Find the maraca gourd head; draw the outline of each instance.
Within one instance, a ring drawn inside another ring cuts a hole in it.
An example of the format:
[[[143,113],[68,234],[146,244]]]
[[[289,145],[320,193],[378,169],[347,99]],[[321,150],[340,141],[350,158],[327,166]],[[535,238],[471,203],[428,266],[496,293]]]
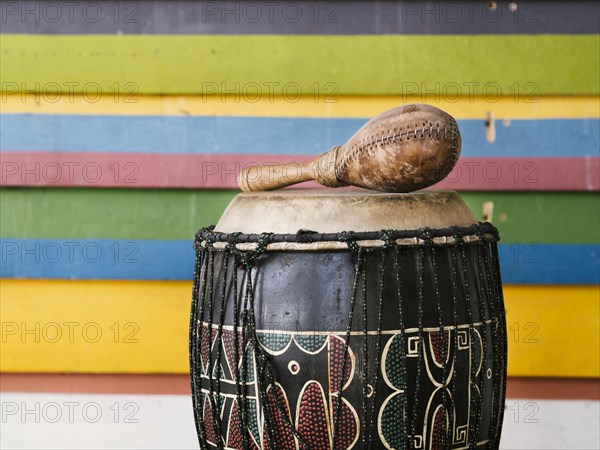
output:
[[[239,173],[238,184],[243,191],[248,192],[275,189],[314,179],[324,186],[335,187],[350,185],[387,192],[409,192],[433,185],[448,175],[456,163],[460,154],[461,140],[457,124],[452,116],[430,105],[415,104],[394,108],[376,116],[355,133],[349,141],[340,147],[335,147],[319,156],[313,163],[270,165],[246,168]],[[290,175],[289,167],[294,169]]]
[[[454,118],[438,108],[423,104],[413,104],[399,107],[386,111],[372,119],[356,132],[349,141],[337,149],[335,160],[335,176],[339,183],[388,192],[409,192],[430,186],[440,181],[450,173],[459,158],[461,147],[461,139],[458,127]]]

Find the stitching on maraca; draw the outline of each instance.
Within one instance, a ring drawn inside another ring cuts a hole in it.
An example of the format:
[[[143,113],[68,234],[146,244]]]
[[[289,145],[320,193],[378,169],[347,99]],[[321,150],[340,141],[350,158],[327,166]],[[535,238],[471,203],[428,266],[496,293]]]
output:
[[[427,133],[425,133],[425,128],[422,128],[420,137],[418,128],[415,128],[419,125],[417,123],[414,130],[407,130],[391,136],[383,137],[377,137],[373,140],[365,143],[367,137],[364,138],[349,150],[344,157],[341,163],[342,167],[346,165],[351,159],[355,159],[361,151],[367,150],[370,151],[378,144],[388,144],[400,140],[401,142],[405,138],[410,139],[411,135],[418,139],[432,138],[433,136],[431,126]],[[457,148],[457,137],[454,131],[454,127],[452,127],[452,148]],[[447,127],[443,127],[444,137],[446,139],[448,130]],[[436,137],[439,137],[439,125],[438,125]],[[393,131],[398,132],[395,128]]]
[[[452,134],[451,145],[450,149],[454,150],[453,155],[453,163],[450,168],[451,169],[447,171],[446,176],[452,169],[452,168],[456,163],[459,157],[460,153],[458,146],[458,139],[460,135],[458,131],[458,126],[454,118],[451,118],[451,128]]]
[[[397,141],[402,142],[405,137],[409,139],[412,134],[417,139],[433,138],[433,131],[431,123],[428,131],[424,125],[421,131],[421,136],[419,136],[417,127],[419,126],[419,123],[414,123],[414,130],[408,129],[412,126],[407,124],[407,131],[402,131],[395,129],[391,130],[394,134],[390,136],[390,132],[386,135],[382,134],[379,136],[375,135],[375,139],[367,142],[368,138],[372,138],[373,135],[364,137],[350,149],[344,156],[336,173],[339,176],[345,170],[352,160],[356,160],[365,151],[369,153],[373,151],[376,145],[381,144],[390,144]],[[458,134],[455,121],[453,119],[450,129],[451,133],[451,144],[450,148],[455,150],[454,155],[454,162],[459,154],[456,150],[458,147]],[[437,126],[435,139],[440,137],[440,128],[439,123],[436,123]],[[448,127],[443,127],[444,138],[448,138]]]

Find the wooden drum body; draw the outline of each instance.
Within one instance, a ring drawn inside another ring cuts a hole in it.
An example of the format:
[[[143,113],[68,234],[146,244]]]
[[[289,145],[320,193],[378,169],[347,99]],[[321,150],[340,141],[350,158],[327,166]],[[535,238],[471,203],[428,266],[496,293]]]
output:
[[[391,194],[350,191],[332,193],[328,190],[286,191],[237,195],[214,230],[200,230],[196,240],[197,256],[190,331],[190,359],[195,418],[201,448],[242,449],[423,449],[498,448],[503,414],[506,373],[506,340],[504,310],[496,244],[498,232],[489,224],[478,224],[458,194],[443,191]]]

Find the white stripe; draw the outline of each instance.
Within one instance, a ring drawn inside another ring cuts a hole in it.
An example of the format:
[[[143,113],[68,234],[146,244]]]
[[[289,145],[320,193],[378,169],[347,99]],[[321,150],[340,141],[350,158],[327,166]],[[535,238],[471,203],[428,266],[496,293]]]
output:
[[[600,449],[600,401],[564,400],[507,399],[501,445],[501,450],[540,449],[548,450],[555,449]]]
[[[40,393],[0,393],[1,409],[0,449],[198,449],[192,412],[191,397],[186,395],[117,395]],[[550,449],[600,449],[600,401],[563,400],[507,399],[501,450]]]
[[[0,393],[2,418],[1,419],[0,448],[7,449],[199,449],[193,417],[191,396],[179,395],[102,395],[94,394],[32,393]],[[102,416],[96,421],[98,411]],[[60,418],[56,420],[58,410]]]

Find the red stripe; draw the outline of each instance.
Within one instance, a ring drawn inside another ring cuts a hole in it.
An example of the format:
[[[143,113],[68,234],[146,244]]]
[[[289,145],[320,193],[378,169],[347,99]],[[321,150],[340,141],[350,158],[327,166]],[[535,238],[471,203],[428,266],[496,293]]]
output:
[[[0,392],[31,392],[72,393],[111,394],[191,394],[189,375],[177,374],[86,374],[68,373],[64,374],[52,373],[0,373]]]
[[[298,164],[311,161],[311,156],[259,155],[214,155],[119,153],[100,153],[2,152],[1,185],[5,186],[94,187],[169,188],[236,188],[236,175],[242,168],[258,164],[285,163]],[[435,187],[465,191],[511,191],[515,190],[538,191],[550,190],[571,191],[591,191],[600,189],[600,157],[588,158],[463,158],[448,177]],[[301,187],[315,187],[315,183],[304,183]]]
[[[514,398],[556,399],[571,399],[600,400],[600,379],[594,378],[545,378],[509,377],[507,384],[507,398]]]
[[[0,392],[47,392],[70,393],[132,394],[190,394],[190,386],[189,375],[185,374],[63,374],[38,373],[1,373],[0,378]],[[559,399],[570,400],[578,399],[600,400],[600,380],[595,378],[539,378],[509,377],[507,384],[507,398]]]

